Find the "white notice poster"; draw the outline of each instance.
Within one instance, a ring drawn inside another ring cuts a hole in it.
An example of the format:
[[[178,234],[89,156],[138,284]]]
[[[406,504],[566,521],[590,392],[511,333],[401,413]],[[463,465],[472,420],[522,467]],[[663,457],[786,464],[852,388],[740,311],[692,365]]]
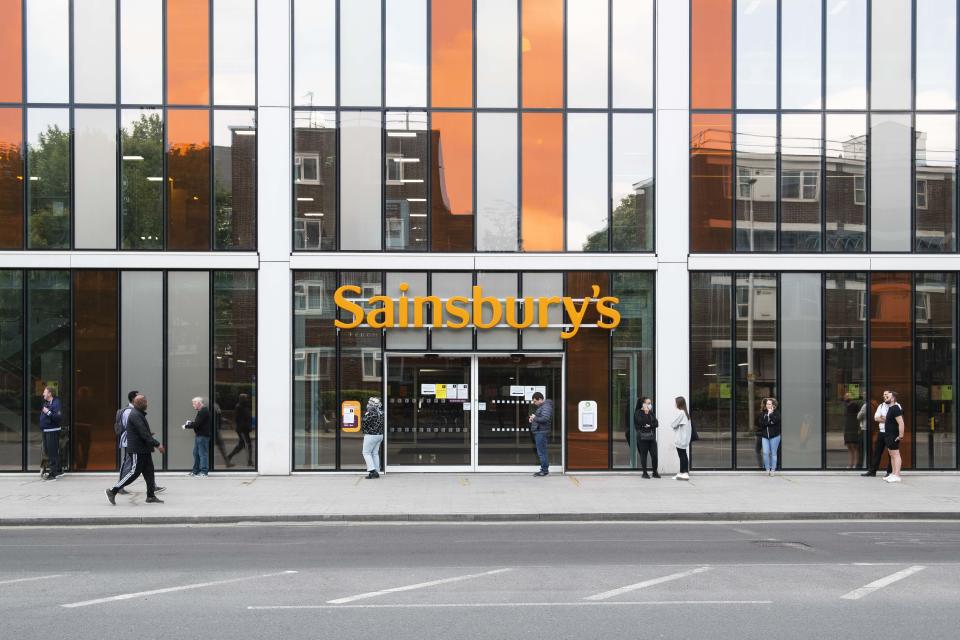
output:
[[[421,384],[421,395],[427,396],[431,396],[436,394],[436,384]]]
[[[469,384],[457,384],[456,387],[456,399],[468,400],[469,396]]]
[[[510,397],[521,397],[525,395],[525,387],[521,385],[510,385]]]

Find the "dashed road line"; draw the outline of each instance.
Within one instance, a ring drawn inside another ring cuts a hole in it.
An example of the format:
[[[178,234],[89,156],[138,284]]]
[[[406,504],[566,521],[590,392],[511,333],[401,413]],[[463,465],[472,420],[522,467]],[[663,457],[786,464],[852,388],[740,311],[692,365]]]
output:
[[[511,568],[503,568],[481,573],[464,575],[430,581],[359,594],[331,600],[327,601],[328,604],[343,604],[391,593],[395,593],[425,588],[438,585],[462,581],[509,572]]]
[[[864,586],[844,594],[840,599],[853,600],[858,600],[874,592],[919,572],[925,570],[925,566],[916,565],[889,575],[874,581]]]
[[[27,582],[48,579],[63,577],[67,574],[54,574],[52,575],[38,576],[0,581],[0,585],[4,585]]]
[[[694,569],[644,581],[630,585],[596,594],[584,598],[584,600],[593,601],[605,600],[626,593],[671,581],[680,579],[708,571],[711,567],[703,566]]]
[[[664,601],[639,601],[627,602],[623,601],[553,602],[516,602],[494,603],[425,603],[379,604],[311,605],[249,605],[246,610],[314,610],[357,609],[433,609],[456,608],[523,608],[629,606],[667,606],[690,605],[772,605],[772,600],[662,600]]]

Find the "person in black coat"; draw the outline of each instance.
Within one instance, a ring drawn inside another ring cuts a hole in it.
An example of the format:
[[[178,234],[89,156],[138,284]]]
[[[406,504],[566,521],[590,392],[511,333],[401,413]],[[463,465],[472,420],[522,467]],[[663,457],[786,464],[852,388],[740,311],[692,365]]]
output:
[[[133,401],[134,407],[127,420],[126,430],[127,438],[127,453],[131,458],[131,465],[128,472],[113,486],[105,490],[108,501],[114,506],[116,496],[119,491],[136,480],[142,474],[147,486],[147,494],[146,503],[162,503],[163,501],[156,497],[157,488],[155,482],[152,454],[155,447],[161,454],[165,452],[163,445],[154,438],[146,418],[148,403],[144,395],[137,395]]]
[[[230,461],[236,454],[245,449],[247,450],[247,466],[254,466],[253,455],[253,450],[251,437],[252,425],[252,415],[249,395],[245,394],[240,394],[234,412],[234,425],[238,438],[238,442],[234,448],[226,457],[226,467],[232,467],[235,465]]]
[[[644,396],[634,412],[634,424],[637,435],[637,443],[642,471],[642,477],[647,479],[651,477],[647,471],[647,457],[649,453],[653,478],[660,478],[658,471],[658,450],[657,435],[658,421],[653,411],[652,399]]]
[[[193,477],[207,477],[209,468],[209,448],[212,432],[211,413],[203,398],[195,396],[192,400],[192,406],[198,412],[193,420],[185,422],[181,427],[193,430],[195,434],[195,441],[193,449],[193,467],[189,475]]]
[[[780,415],[778,411],[778,404],[775,398],[766,398],[764,405],[764,409],[759,418],[759,425],[762,444],[764,468],[771,477],[777,469],[779,448],[781,437],[781,426]]]

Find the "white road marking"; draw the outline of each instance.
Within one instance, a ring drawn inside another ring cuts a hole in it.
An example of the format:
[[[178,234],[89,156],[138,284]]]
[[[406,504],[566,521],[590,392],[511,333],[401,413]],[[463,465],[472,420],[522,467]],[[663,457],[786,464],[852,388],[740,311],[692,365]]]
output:
[[[288,575],[299,573],[296,571],[289,570],[283,572],[223,580],[164,588],[140,592],[123,594],[102,598],[66,604],[62,604],[61,607],[68,608],[75,608],[123,600],[188,590],[233,583],[250,580]]]
[[[915,565],[877,580],[843,595],[840,599],[855,600],[860,599],[876,591],[921,571],[925,569],[925,566]]]
[[[370,604],[322,605],[272,605],[248,606],[247,610],[301,610],[308,609],[319,610],[342,609],[411,609],[422,608],[426,609],[447,608],[520,608],[543,607],[579,607],[602,606],[639,606],[704,605],[767,605],[773,602],[769,600],[676,600],[674,601],[650,601],[628,602],[621,601],[587,602],[543,602],[477,603]]]
[[[604,592],[586,597],[584,600],[593,601],[605,600],[622,594],[690,576],[708,571],[711,567],[703,566],[694,569],[664,576],[659,578],[652,579]]]
[[[32,577],[15,579],[0,581],[0,585],[4,585],[32,581],[48,579],[62,577],[66,574],[55,574],[53,575],[40,576]]]
[[[359,594],[327,601],[328,604],[343,604],[363,599],[375,597],[386,594],[413,590],[472,579],[492,575],[499,574],[511,571],[510,567],[486,572],[459,576],[392,588]]]

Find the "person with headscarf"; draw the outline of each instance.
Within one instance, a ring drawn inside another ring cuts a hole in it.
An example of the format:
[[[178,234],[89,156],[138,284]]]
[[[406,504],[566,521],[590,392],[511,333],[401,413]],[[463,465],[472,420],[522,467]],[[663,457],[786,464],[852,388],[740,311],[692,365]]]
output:
[[[380,460],[380,447],[384,438],[384,418],[382,402],[379,397],[369,397],[361,422],[361,429],[363,436],[362,454],[368,471],[367,479],[379,478]]]

